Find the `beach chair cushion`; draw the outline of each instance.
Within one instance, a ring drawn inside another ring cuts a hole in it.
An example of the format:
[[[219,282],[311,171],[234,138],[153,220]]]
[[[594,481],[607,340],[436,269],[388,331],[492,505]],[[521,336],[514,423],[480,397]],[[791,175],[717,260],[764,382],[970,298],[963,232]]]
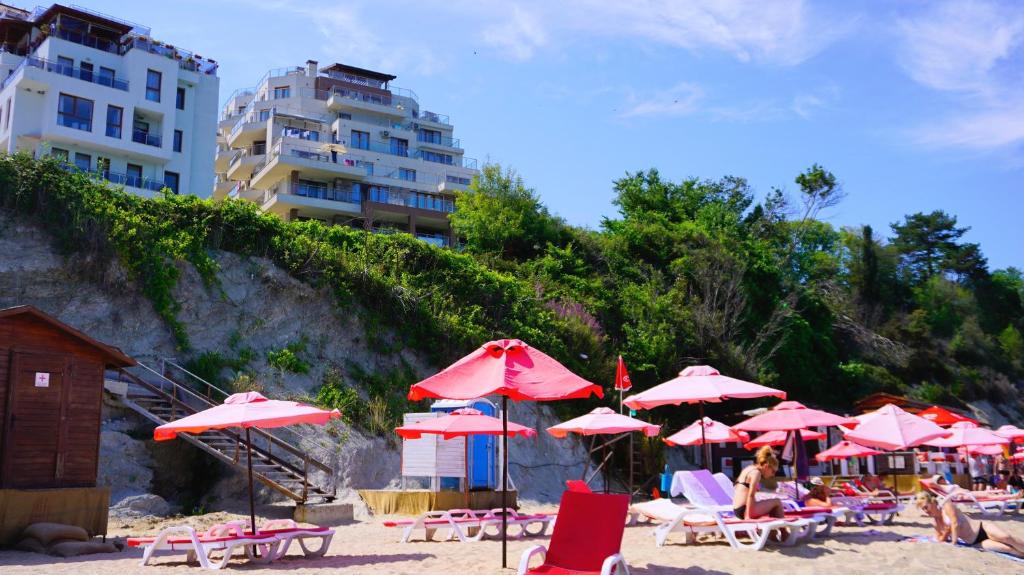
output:
[[[606,558],[619,553],[625,526],[625,521],[630,499],[628,495],[591,494],[566,491],[562,496],[557,520],[546,555],[545,565],[548,571],[531,570],[532,573],[560,573],[556,569],[599,572]]]

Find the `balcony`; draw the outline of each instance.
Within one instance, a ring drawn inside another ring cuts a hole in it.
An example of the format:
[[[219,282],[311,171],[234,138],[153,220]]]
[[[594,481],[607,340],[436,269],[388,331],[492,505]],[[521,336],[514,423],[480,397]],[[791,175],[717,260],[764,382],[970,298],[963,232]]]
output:
[[[333,111],[350,110],[380,114],[401,118],[406,116],[406,109],[402,104],[394,102],[391,97],[367,93],[354,90],[338,89],[325,95],[328,109]],[[322,96],[318,93],[318,98]]]
[[[415,237],[420,240],[437,247],[450,247],[450,237],[441,233],[422,233],[416,232]]]
[[[132,133],[132,141],[138,143],[159,148],[162,147],[161,137],[142,130],[135,129]]]
[[[427,134],[421,131],[417,133],[417,141],[423,146],[429,146],[447,149],[456,149],[461,150],[461,144],[460,140],[447,136],[432,134]]]
[[[429,162],[445,165],[461,167],[476,170],[478,163],[476,159],[449,154],[440,154],[421,150],[417,150],[411,157]]]
[[[236,151],[228,165],[226,175],[229,180],[248,180],[252,175],[257,166],[265,163],[266,145],[261,143]]]
[[[255,167],[251,183],[253,187],[264,189],[289,175],[292,171],[297,170],[305,177],[322,178],[342,178],[360,180],[366,176],[371,168],[359,158],[347,154],[345,148],[337,144],[326,144],[319,147],[314,147],[279,139],[267,154],[265,163]],[[342,149],[332,149],[335,145]]]
[[[88,70],[35,57],[29,56],[22,61],[0,85],[0,89],[5,88],[17,76],[18,72],[28,67],[40,69],[65,76],[79,79],[88,82],[110,87],[122,91],[129,91],[129,81],[98,74],[92,70]]]
[[[91,172],[94,176],[112,183],[127,187],[131,187],[149,191],[157,192],[166,187],[163,181],[156,180],[139,176],[105,171]]]
[[[339,215],[351,218],[357,217],[362,213],[361,198],[358,191],[349,187],[334,187],[326,185],[297,184],[291,187],[286,183],[282,183],[263,194],[261,210],[286,217],[294,210],[298,210],[303,216],[327,220]]]
[[[369,186],[369,191],[366,198],[370,201],[379,204],[400,206],[444,213],[454,213],[454,201],[449,197],[442,196],[399,188],[383,186]]]
[[[218,66],[216,61],[192,53],[160,42],[139,36],[132,36],[126,45],[122,47],[122,53],[126,53],[130,50],[135,49],[162,56],[175,61],[181,69],[207,75],[216,75]]]
[[[49,36],[102,51],[119,55],[121,54],[121,48],[119,44],[113,40],[77,31],[70,30],[53,26]]]
[[[469,186],[472,181],[472,178],[464,175],[450,174],[446,173],[438,177],[437,191],[451,193],[455,191],[465,190]]]
[[[451,126],[450,116],[429,111],[422,111],[412,116],[423,122],[429,122],[445,126]]]

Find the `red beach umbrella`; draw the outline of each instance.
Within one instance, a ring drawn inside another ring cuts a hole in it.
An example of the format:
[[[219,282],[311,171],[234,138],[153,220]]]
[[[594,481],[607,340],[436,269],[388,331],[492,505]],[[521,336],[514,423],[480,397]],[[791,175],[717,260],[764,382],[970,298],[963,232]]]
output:
[[[665,405],[699,404],[700,420],[704,420],[704,403],[718,403],[727,399],[741,399],[767,397],[778,397],[785,400],[786,392],[776,389],[722,375],[719,371],[710,366],[690,366],[681,371],[678,377],[626,398],[623,403],[632,409],[649,409]],[[710,460],[709,447],[705,447],[705,466]]]
[[[1003,425],[995,430],[994,433],[999,436],[1007,439],[1013,442],[1024,440],[1024,429],[1021,429],[1013,425]]]
[[[180,433],[198,434],[212,429],[223,429],[236,427],[245,429],[248,457],[248,473],[251,528],[256,534],[255,508],[252,469],[252,446],[250,428],[272,428],[304,423],[321,425],[326,424],[330,419],[342,417],[337,409],[327,411],[292,401],[271,400],[256,391],[229,395],[222,404],[155,428],[154,439],[160,441],[173,439]]]
[[[940,426],[945,427],[961,422],[968,422],[976,424],[979,423],[975,420],[938,406],[934,406],[918,413],[917,415]]]
[[[820,462],[846,459],[856,457],[863,457],[881,454],[881,452],[870,448],[859,445],[850,441],[841,441],[834,446],[819,453],[814,457]]]
[[[665,439],[665,443],[671,446],[689,446],[702,445],[706,443],[719,443],[742,442],[749,440],[749,434],[741,431],[737,431],[722,423],[706,417],[701,420],[696,421],[689,426]]]
[[[507,423],[507,399],[520,400],[549,401],[588,397],[593,394],[603,398],[603,388],[576,375],[549,356],[517,339],[503,339],[488,342],[440,372],[412,386],[408,395],[409,399],[415,401],[427,398],[454,399],[473,399],[490,395],[502,395],[502,421]],[[507,508],[508,463],[507,435],[503,435],[502,505]],[[502,568],[507,567],[507,514],[502,513]]]
[[[506,422],[501,419],[485,415],[481,411],[470,408],[462,408],[440,417],[425,420],[401,427],[395,428],[396,433],[403,438],[412,440],[421,438],[425,434],[439,435],[446,440],[473,435],[506,435],[510,437],[532,437],[536,435],[536,430],[516,423]],[[469,506],[468,442],[468,440],[465,444],[465,487],[467,509]]]
[[[766,445],[773,446],[781,446],[786,443],[788,432],[782,431],[769,431],[744,444],[744,448],[750,450],[756,449]],[[812,430],[806,429],[802,429],[800,432],[803,441],[822,440],[826,438],[826,434]]]

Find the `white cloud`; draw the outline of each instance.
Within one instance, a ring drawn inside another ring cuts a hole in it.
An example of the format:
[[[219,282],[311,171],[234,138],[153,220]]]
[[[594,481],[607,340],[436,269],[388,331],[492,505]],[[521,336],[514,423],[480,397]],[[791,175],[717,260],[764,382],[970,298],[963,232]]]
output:
[[[902,40],[901,63],[911,78],[926,87],[950,94],[954,108],[947,116],[912,130],[911,136],[919,143],[934,146],[989,150],[1011,147],[1024,143],[1024,78],[1020,75],[1024,66],[1024,12],[998,2],[945,2],[931,5],[925,12],[900,21],[898,31]]]
[[[774,98],[758,99],[728,104],[717,103],[718,99],[708,97],[706,90],[699,85],[689,82],[681,82],[670,88],[640,96],[634,90],[624,89],[626,103],[624,111],[618,115],[622,118],[651,117],[675,117],[699,115],[714,121],[734,122],[741,123],[785,120],[797,116],[805,120],[810,119],[821,110],[829,108],[839,97],[839,87],[831,83],[794,95],[788,106],[783,99]],[[716,103],[708,103],[710,99]]]
[[[537,49],[547,45],[547,34],[538,15],[519,6],[512,4],[506,13],[501,15],[501,21],[485,26],[480,35],[482,40],[487,44],[498,49],[513,60],[522,61],[530,59]]]

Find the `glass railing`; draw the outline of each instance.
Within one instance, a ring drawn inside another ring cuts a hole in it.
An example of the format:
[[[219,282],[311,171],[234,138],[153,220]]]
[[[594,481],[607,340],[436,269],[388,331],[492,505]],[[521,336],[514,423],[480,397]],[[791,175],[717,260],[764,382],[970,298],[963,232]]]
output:
[[[420,240],[432,245],[439,247],[448,247],[450,244],[449,237],[440,233],[416,233],[415,237]]]
[[[472,169],[477,169],[477,160],[473,158],[468,158],[450,154],[445,154],[421,150],[417,150],[412,157],[426,161],[445,165],[456,166]]]
[[[461,176],[449,174],[444,174],[439,176],[438,183],[442,183],[453,184],[457,185],[466,186],[470,185],[472,178],[470,177]]]
[[[447,136],[436,134],[425,133],[421,131],[417,133],[417,142],[426,143],[461,149],[461,144],[460,140]]]
[[[293,187],[292,191],[294,195],[325,200],[352,203],[361,203],[361,192],[356,188],[348,187],[335,188],[328,185],[312,185],[300,182]]]
[[[327,151],[321,149],[293,144],[284,144],[283,140],[278,140],[273,146],[267,156],[268,159],[284,155],[313,161],[346,166],[365,172],[368,176],[373,174],[373,164],[356,157]],[[265,165],[265,163],[254,168],[254,174],[258,174]]]
[[[124,91],[129,91],[128,81],[105,75],[101,75],[92,70],[75,67],[73,65],[55,62],[35,57],[29,56],[22,60],[19,64],[3,82],[1,89],[7,85],[22,68],[32,67],[93,83]]]
[[[449,213],[454,212],[454,201],[443,196],[387,186],[368,186],[369,190],[367,196],[369,200],[373,202]]]
[[[143,130],[133,130],[132,137],[133,142],[139,143],[156,147],[161,147],[161,137]]]
[[[82,32],[58,28],[51,24],[50,35],[66,41],[103,51],[115,54],[120,54],[120,46],[118,43],[108,39],[90,35]]]
[[[140,36],[133,36],[123,48],[122,54],[132,49],[137,49],[162,56],[176,61],[181,69],[209,75],[215,75],[219,65],[215,60],[208,59],[179,48]]]
[[[242,182],[237,182],[229,191],[226,196],[233,199],[239,199],[239,197],[242,185]]]
[[[115,184],[153,191],[161,191],[165,186],[165,182],[144,177],[137,175],[110,172],[106,171],[90,172],[95,176]]]
[[[450,117],[448,115],[440,114],[429,111],[421,111],[417,114],[414,114],[413,117],[423,120],[446,125],[451,125]]]

